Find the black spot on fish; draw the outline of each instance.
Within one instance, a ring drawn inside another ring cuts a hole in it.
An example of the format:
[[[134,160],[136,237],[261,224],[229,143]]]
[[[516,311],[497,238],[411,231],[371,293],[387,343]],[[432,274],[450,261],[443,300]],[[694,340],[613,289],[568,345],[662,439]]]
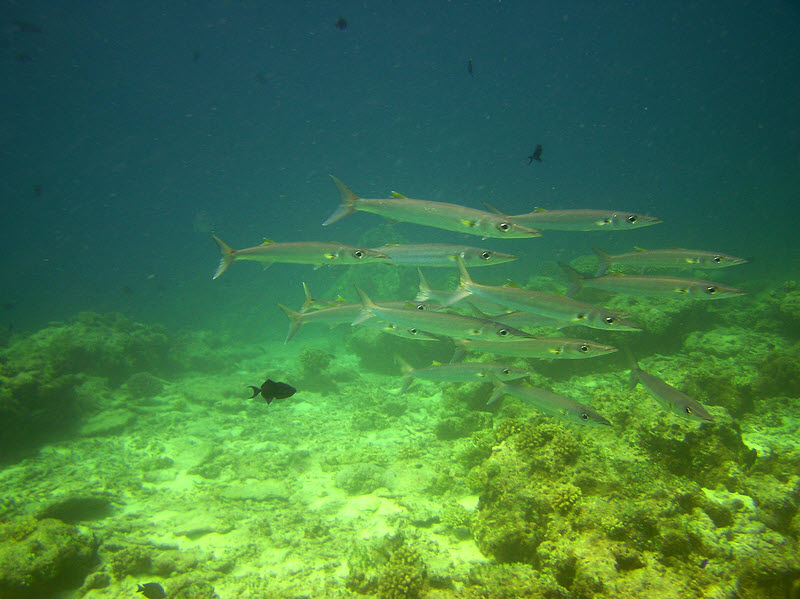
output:
[[[253,392],[251,398],[255,398],[260,393],[269,405],[274,399],[284,399],[293,396],[297,390],[289,384],[281,382],[277,382],[267,379],[260,387],[250,386],[249,387]]]
[[[148,599],[165,599],[166,595],[165,591],[159,583],[152,582],[141,585],[137,585],[137,593],[140,593]]]
[[[699,563],[700,568],[704,569],[709,563],[709,561],[708,559],[704,559]]]
[[[533,154],[527,157],[529,166],[535,160],[539,162],[542,162],[541,156],[543,149],[541,144],[538,144],[535,148]]]
[[[342,17],[340,17],[334,24],[335,27],[340,30],[346,30],[346,29],[348,25],[347,20]]]

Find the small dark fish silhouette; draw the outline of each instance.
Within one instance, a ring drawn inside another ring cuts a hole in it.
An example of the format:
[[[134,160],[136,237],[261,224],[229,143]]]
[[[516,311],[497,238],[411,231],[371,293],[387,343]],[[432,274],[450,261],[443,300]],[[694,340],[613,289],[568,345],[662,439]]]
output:
[[[42,29],[37,25],[31,22],[19,20],[13,21],[15,32],[26,33],[42,33]]]
[[[474,77],[473,70],[473,60],[470,58],[468,61],[467,67],[467,71],[469,74],[469,75]]]
[[[348,24],[346,20],[342,17],[340,17],[334,24],[335,27],[340,30],[344,30],[346,29]]]
[[[194,62],[198,62],[199,58],[200,58],[200,54],[198,50],[194,50],[192,54],[193,63]]]
[[[166,593],[162,586],[158,583],[151,582],[143,585],[137,585],[137,593],[140,593],[148,599],[166,599]]]
[[[534,160],[541,162],[542,161],[541,156],[543,148],[541,144],[538,144],[535,148],[533,154],[527,157],[529,166],[532,162]]]
[[[285,383],[272,381],[271,379],[267,379],[260,388],[255,386],[248,386],[253,392],[251,398],[255,398],[260,393],[261,395],[266,401],[268,405],[275,399],[284,399],[293,396],[297,390],[293,387]]]
[[[41,197],[43,193],[43,185],[41,184],[33,184],[32,189],[34,197]]]

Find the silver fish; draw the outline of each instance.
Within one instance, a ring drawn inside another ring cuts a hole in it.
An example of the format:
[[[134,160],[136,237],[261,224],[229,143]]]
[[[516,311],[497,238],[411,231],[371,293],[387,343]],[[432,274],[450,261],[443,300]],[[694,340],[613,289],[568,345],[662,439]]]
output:
[[[572,295],[578,292],[582,287],[588,287],[632,295],[674,298],[683,297],[698,300],[711,300],[735,297],[746,293],[742,290],[726,286],[710,281],[672,277],[637,275],[630,275],[618,273],[596,277],[587,277],[564,263],[558,263],[570,278],[570,286],[566,295]]]
[[[510,395],[542,411],[567,421],[583,425],[594,426],[608,426],[612,424],[592,408],[563,395],[544,389],[522,384],[508,384],[494,377],[495,389],[488,403],[493,403],[505,395]]]
[[[517,260],[517,256],[476,247],[446,244],[391,244],[372,249],[377,252],[389,256],[391,265],[439,267],[453,267],[456,262],[456,257],[460,257],[465,263],[472,267],[492,265]]]
[[[615,352],[617,348],[587,340],[566,338],[535,337],[528,339],[498,343],[492,340],[460,339],[454,340],[457,350],[454,360],[458,359],[465,351],[472,351],[524,358],[545,359],[581,359],[595,357]]]
[[[516,380],[528,376],[530,372],[503,364],[477,362],[442,364],[435,363],[431,366],[425,368],[415,369],[398,357],[398,361],[403,371],[403,386],[400,393],[404,393],[416,378],[437,382],[455,382],[488,381],[492,374],[503,381]]]
[[[344,303],[311,311],[298,312],[282,304],[278,304],[288,317],[290,325],[285,344],[291,339],[303,325],[316,323],[326,325],[332,328],[341,324],[352,323],[361,313],[363,309],[362,304],[350,303]],[[431,334],[412,327],[407,327],[393,324],[380,319],[374,319],[370,322],[365,322],[360,324],[402,337],[415,339],[438,340],[439,338]],[[382,303],[378,305],[387,308],[411,310],[423,310],[432,309],[432,305],[419,302],[405,302],[399,301]]]
[[[212,237],[217,244],[221,255],[220,263],[213,277],[215,279],[225,272],[234,261],[244,260],[261,262],[265,268],[276,262],[318,265],[349,265],[374,261],[389,261],[388,257],[372,250],[335,243],[321,242],[299,242],[277,243],[267,239],[262,245],[238,250],[232,248],[212,233]]]
[[[486,314],[494,315],[507,313],[509,309],[499,304],[475,295],[470,295],[451,303],[450,306],[457,307],[472,307],[477,309]],[[452,298],[454,292],[433,289],[429,284],[420,269],[418,269],[419,277],[419,289],[415,299],[422,302],[431,301],[442,304]]]
[[[600,262],[596,276],[599,277],[603,275],[611,264],[619,264],[642,268],[679,268],[716,269],[746,263],[747,260],[718,252],[674,248],[676,249],[661,249],[649,250],[638,248],[633,252],[615,255],[609,254],[598,248],[592,247]]]
[[[631,388],[635,388],[637,383],[641,383],[655,400],[668,410],[684,418],[697,421],[714,422],[713,418],[699,402],[657,377],[641,369],[632,354],[628,351],[628,355],[631,366],[630,382]]]
[[[460,277],[460,286],[444,305],[450,305],[471,295],[476,295],[498,303],[512,309],[538,314],[567,324],[580,325],[606,330],[640,330],[637,326],[627,321],[618,313],[577,301],[567,297],[555,295],[513,287],[500,287],[477,284],[470,277],[463,262],[459,262]]]
[[[507,215],[488,203],[483,201],[484,206],[489,210],[500,216],[504,216],[521,225],[541,230],[578,231],[600,231],[612,229],[621,230],[633,229],[660,223],[662,219],[621,211],[598,210],[584,209],[556,210],[536,209],[532,212],[518,215]]]
[[[356,287],[362,302],[362,312],[353,322],[353,326],[374,317],[402,326],[416,328],[433,334],[462,339],[487,339],[506,341],[517,339],[532,338],[530,334],[490,320],[485,320],[463,315],[439,312],[402,309],[383,307],[373,302],[364,291]]]
[[[519,238],[536,237],[540,235],[538,231],[518,225],[510,219],[487,212],[454,204],[412,199],[396,194],[394,198],[378,199],[365,199],[357,196],[339,180],[335,177],[331,176],[340,194],[342,204],[322,225],[329,225],[356,211],[370,212],[397,221],[406,222],[485,237],[508,238]]]

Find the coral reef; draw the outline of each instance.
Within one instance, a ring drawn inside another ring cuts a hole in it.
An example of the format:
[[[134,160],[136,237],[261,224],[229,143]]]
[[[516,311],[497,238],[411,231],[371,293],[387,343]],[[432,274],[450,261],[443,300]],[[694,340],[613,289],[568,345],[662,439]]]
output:
[[[31,519],[22,519],[0,526],[0,595],[5,599],[40,599],[72,586],[78,586],[95,563],[97,557],[98,539],[80,533],[75,527],[54,519],[35,520]]]

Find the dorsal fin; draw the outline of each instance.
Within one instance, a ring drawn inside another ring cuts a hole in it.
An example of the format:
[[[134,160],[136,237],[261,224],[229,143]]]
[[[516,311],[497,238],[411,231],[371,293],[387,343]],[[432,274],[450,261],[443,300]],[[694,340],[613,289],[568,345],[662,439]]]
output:
[[[274,241],[268,238],[264,238],[261,245],[267,245],[275,243]]]
[[[391,193],[391,197],[393,198],[402,199],[407,199],[407,196],[395,191],[392,191]]]
[[[547,211],[547,209],[540,207],[535,207],[533,211],[534,212],[543,212]]]
[[[484,206],[488,211],[501,216],[506,217],[507,215],[495,207],[495,206],[488,202],[484,200],[481,201]]]

